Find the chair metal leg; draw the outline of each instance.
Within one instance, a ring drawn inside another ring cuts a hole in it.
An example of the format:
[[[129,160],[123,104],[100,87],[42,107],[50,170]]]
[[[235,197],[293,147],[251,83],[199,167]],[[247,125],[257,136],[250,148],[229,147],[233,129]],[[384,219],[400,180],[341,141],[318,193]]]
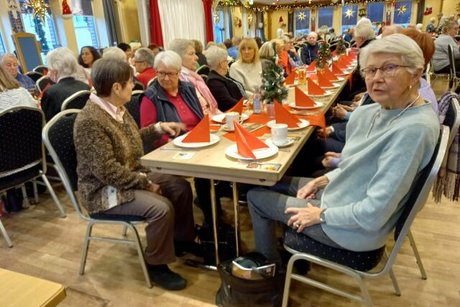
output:
[[[40,171],[41,173],[41,177],[47,187],[47,188],[51,195],[56,206],[60,212],[61,214],[60,216],[65,219],[66,215],[65,211],[55,193],[49,181],[44,173]]]
[[[21,190],[23,198],[22,207],[25,208],[29,208],[30,206],[30,202],[27,194],[26,189],[24,184],[21,185]]]
[[[32,183],[33,185],[34,199],[35,203],[38,203],[39,201],[37,186],[37,183],[35,179]]]
[[[148,288],[152,288],[152,286],[146,264],[143,251],[142,246],[138,232],[134,225],[130,225],[132,226],[130,227],[133,231],[135,235],[135,243],[139,258],[139,261],[141,265],[141,267],[143,271],[146,282],[146,284]],[[124,227],[127,228],[127,226]]]
[[[1,220],[0,221],[0,230],[4,238],[7,243],[8,247],[13,247],[13,244]]]
[[[282,306],[283,307],[287,307],[289,298],[290,286],[292,275],[293,262],[289,261],[288,264],[286,271],[285,284],[283,293]]]
[[[412,234],[410,230],[409,229],[407,236],[409,238],[410,244],[412,248],[414,254],[416,258],[416,262],[419,268],[421,274],[421,278],[424,280],[428,279],[427,278],[427,275],[425,270],[420,256],[414,239]]]
[[[389,274],[392,281],[393,286],[395,291],[395,295],[397,296],[401,296],[401,292],[395,275],[392,268],[389,270]]]
[[[122,235],[124,237],[128,236],[127,235],[128,226],[125,225],[123,226]]]
[[[92,227],[95,225],[90,221],[88,223],[86,231],[82,249],[82,253],[81,258],[79,275],[83,275],[84,273],[86,263],[89,246],[90,242],[89,243],[92,232]]]

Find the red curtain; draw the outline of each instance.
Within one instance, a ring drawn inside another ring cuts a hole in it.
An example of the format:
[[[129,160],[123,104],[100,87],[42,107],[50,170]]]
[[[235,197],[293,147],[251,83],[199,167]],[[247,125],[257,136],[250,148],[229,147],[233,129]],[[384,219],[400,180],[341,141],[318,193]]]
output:
[[[151,42],[160,46],[163,46],[163,40],[160,15],[159,13],[158,0],[150,0],[150,16],[151,20],[150,33],[150,40]]]
[[[206,42],[212,41],[214,40],[213,31],[212,11],[212,0],[203,0],[203,5],[205,16],[205,22],[206,38]]]

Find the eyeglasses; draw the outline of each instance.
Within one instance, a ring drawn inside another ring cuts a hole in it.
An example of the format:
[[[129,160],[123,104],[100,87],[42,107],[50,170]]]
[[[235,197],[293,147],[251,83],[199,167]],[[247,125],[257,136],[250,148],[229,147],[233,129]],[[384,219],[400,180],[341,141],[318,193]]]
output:
[[[157,76],[160,78],[165,78],[166,76],[170,78],[176,77],[178,74],[178,72],[157,72]]]
[[[394,64],[387,64],[377,68],[375,67],[367,67],[360,70],[362,74],[365,78],[374,78],[378,70],[380,70],[383,78],[389,78],[394,77],[396,72],[398,68],[403,67],[407,67],[409,66]]]

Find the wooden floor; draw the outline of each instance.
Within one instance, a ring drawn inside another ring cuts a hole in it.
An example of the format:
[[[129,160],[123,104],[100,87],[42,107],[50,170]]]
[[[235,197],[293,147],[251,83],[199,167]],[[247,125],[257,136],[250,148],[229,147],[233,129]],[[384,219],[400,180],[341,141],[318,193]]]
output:
[[[67,219],[59,218],[51,199],[46,195],[42,195],[40,204],[2,219],[14,243],[14,248],[8,248],[0,237],[0,267],[62,283],[66,286],[67,297],[60,306],[195,306],[213,305],[216,292],[220,283],[217,273],[194,268],[183,265],[183,259],[179,259],[172,267],[188,280],[188,286],[185,290],[177,292],[165,291],[158,287],[148,289],[145,285],[142,272],[134,249],[129,247],[100,242],[91,244],[85,276],[78,275],[80,255],[86,223],[80,219],[72,208],[62,188],[56,184],[56,189],[67,210]],[[460,306],[460,204],[446,201],[436,205],[430,200],[418,216],[412,229],[416,241],[428,275],[428,280],[421,280],[410,246],[407,241],[396,262],[394,270],[400,284],[402,293],[401,298],[393,295],[391,281],[387,278],[368,281],[371,295],[376,306]],[[302,285],[294,281],[291,296],[291,306],[357,306],[355,302]],[[248,250],[253,247],[250,220],[246,208],[242,208],[242,234],[244,249]],[[327,272],[313,266],[311,273],[351,288],[352,282],[344,277]],[[98,228],[101,233],[122,231],[111,227]]]

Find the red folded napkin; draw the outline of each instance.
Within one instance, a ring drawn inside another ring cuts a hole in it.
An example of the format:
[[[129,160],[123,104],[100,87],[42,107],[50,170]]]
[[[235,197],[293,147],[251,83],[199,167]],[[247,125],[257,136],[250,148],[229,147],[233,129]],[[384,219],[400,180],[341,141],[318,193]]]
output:
[[[244,103],[244,97],[242,97],[232,108],[226,111],[227,112],[237,112],[241,115],[243,111]]]
[[[345,56],[341,56],[338,61],[340,62],[338,63],[341,63],[347,66],[349,66],[351,64],[352,60],[352,59],[344,55]]]
[[[274,102],[275,110],[275,119],[276,123],[283,123],[287,124],[289,128],[294,128],[298,127],[298,123],[300,123],[301,122],[298,117],[292,114],[286,109],[282,106],[283,105],[275,100]]]
[[[253,135],[242,126],[235,122],[235,134],[238,154],[244,157],[256,159],[255,154],[254,156],[253,150],[264,148],[268,148],[268,145]]]
[[[324,76],[330,81],[338,81],[338,79],[328,67],[325,67],[323,71]]]
[[[295,87],[295,104],[296,106],[311,107],[315,105],[315,102],[310,98],[301,90],[297,87]]]
[[[336,75],[344,75],[344,72],[334,63],[332,63],[332,73]]]
[[[285,81],[285,85],[293,85],[295,80],[295,74],[296,74],[294,70],[293,72],[292,72],[286,77]]]
[[[313,81],[309,78],[307,78],[308,86],[308,93],[309,95],[313,95],[317,96],[320,95],[324,95],[325,91]]]
[[[316,61],[313,61],[307,68],[306,70],[312,72],[310,71],[314,71],[316,68]]]
[[[332,87],[334,86],[321,72],[317,72],[318,83],[320,87]]]
[[[187,135],[182,141],[184,143],[189,143],[206,142],[210,142],[210,130],[209,117],[210,116],[206,115],[205,116]]]
[[[340,61],[340,59],[336,62],[336,66],[342,70],[347,69],[347,67],[348,65],[343,62]]]
[[[313,126],[317,126],[322,128],[325,129],[326,125],[326,123],[325,116],[323,112],[316,112],[316,113],[309,115],[306,116],[306,118],[309,122],[309,125]]]

